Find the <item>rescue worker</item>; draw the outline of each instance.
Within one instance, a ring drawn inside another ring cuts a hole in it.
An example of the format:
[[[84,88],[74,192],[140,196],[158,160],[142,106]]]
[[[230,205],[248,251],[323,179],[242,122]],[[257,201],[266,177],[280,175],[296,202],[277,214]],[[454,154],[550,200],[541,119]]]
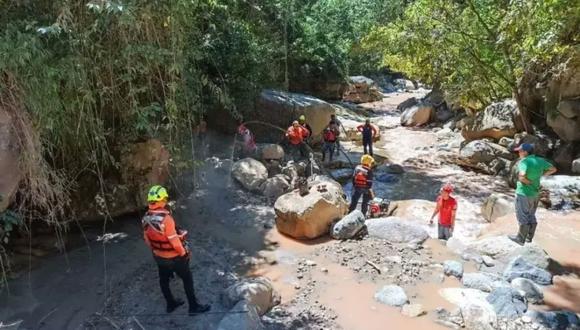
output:
[[[369,201],[374,198],[374,193],[372,189],[373,179],[373,175],[372,168],[375,162],[373,157],[369,155],[363,155],[361,158],[361,164],[356,166],[353,176],[353,193],[351,198],[351,202],[349,210],[349,213],[355,210],[361,195],[363,198],[361,210],[366,217],[368,208]]]
[[[366,119],[365,124],[363,125],[359,125],[357,128],[358,131],[362,133],[362,137],[364,153],[373,156],[373,150],[372,146],[373,142],[373,138],[376,137],[377,133],[376,129],[371,125],[370,120],[371,119]],[[367,149],[368,147],[368,151],[367,153]]]
[[[344,131],[344,128],[341,122],[336,116],[335,114],[332,114],[330,118],[331,118],[329,124],[330,125],[335,128],[336,136],[337,137],[335,145],[335,152],[338,154],[340,150],[340,142],[339,137],[341,133],[340,129],[342,128]]]
[[[185,238],[187,232],[176,228],[175,221],[167,208],[168,198],[168,193],[164,187],[157,185],[152,187],[149,191],[147,199],[149,204],[149,208],[142,220],[145,242],[152,249],[153,255],[158,267],[159,277],[159,281],[162,293],[166,301],[166,309],[167,313],[171,313],[178,307],[184,304],[184,300],[176,299],[173,295],[169,287],[170,278],[175,274],[181,278],[188,301],[190,315],[206,312],[210,309],[209,305],[199,304],[195,296],[193,279],[189,266],[190,255]]]
[[[308,133],[307,129],[300,125],[298,121],[294,121],[291,127],[289,127],[285,135],[289,142],[288,149],[289,147],[289,154],[294,161],[298,161],[304,153],[304,138],[308,137]]]
[[[457,204],[456,200],[450,195],[453,191],[453,186],[448,183],[441,188],[440,193],[436,201],[436,207],[429,222],[431,226],[433,223],[433,219],[437,214],[439,215],[438,224],[438,239],[447,240],[452,237],[455,223]]]
[[[238,126],[238,133],[241,137],[243,141],[242,148],[242,153],[244,157],[249,157],[253,155],[257,151],[257,147],[253,133],[242,123]]]
[[[337,141],[336,128],[334,124],[330,124],[324,129],[323,134],[322,160],[324,162],[326,158],[326,153],[329,152],[329,159],[332,163],[334,151],[336,146],[335,145]]]
[[[313,132],[312,129],[308,123],[306,123],[306,119],[305,115],[301,115],[298,120],[299,124],[307,130],[308,134],[303,138],[306,140],[310,137],[311,137]]]

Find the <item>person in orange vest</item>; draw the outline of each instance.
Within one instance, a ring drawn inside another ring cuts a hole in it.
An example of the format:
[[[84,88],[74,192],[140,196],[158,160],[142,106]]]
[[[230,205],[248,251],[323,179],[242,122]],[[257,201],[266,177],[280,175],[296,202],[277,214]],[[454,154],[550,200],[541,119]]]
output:
[[[374,198],[374,193],[372,189],[373,179],[373,175],[372,168],[375,162],[374,158],[369,155],[363,155],[361,158],[361,164],[356,166],[353,176],[353,193],[351,198],[351,202],[349,210],[349,213],[355,210],[361,195],[363,198],[361,210],[366,217],[368,208],[369,201]]]
[[[144,239],[147,245],[152,249],[153,255],[158,267],[160,285],[162,293],[166,301],[166,312],[170,313],[180,306],[184,304],[183,300],[174,298],[169,286],[170,278],[175,274],[181,278],[187,298],[189,306],[189,314],[192,315],[199,313],[203,313],[209,310],[211,306],[198,303],[195,295],[193,279],[189,265],[190,255],[185,238],[187,232],[177,228],[174,220],[170,212],[167,208],[168,196],[167,190],[161,186],[157,185],[150,188],[147,199],[149,206],[148,210],[142,220],[142,224],[144,232]]]
[[[429,222],[431,224],[433,224],[433,219],[437,214],[439,215],[438,228],[438,238],[440,239],[447,240],[452,237],[454,228],[457,207],[457,203],[455,199],[450,195],[453,191],[453,186],[447,182],[441,189],[440,194],[436,201],[436,207]]]
[[[300,159],[301,155],[303,155],[304,141],[309,135],[309,133],[307,129],[300,125],[298,121],[294,121],[291,127],[289,127],[285,135],[289,142],[289,153],[295,162]]]

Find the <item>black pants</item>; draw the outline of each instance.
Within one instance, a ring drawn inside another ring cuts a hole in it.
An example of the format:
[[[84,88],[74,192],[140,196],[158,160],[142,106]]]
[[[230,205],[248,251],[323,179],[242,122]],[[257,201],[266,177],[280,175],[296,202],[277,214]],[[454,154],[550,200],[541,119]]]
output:
[[[368,154],[372,156],[373,156],[373,150],[372,143],[372,139],[370,140],[363,140],[363,144],[364,154],[367,154],[367,147],[368,149]]]
[[[351,202],[349,210],[349,213],[355,210],[357,206],[359,200],[362,195],[363,198],[361,210],[363,214],[363,215],[367,216],[368,205],[371,198],[370,190],[367,188],[353,188],[353,194],[351,198]]]
[[[174,273],[181,278],[190,308],[196,307],[198,303],[195,296],[193,280],[189,265],[189,259],[185,257],[177,257],[168,259],[155,256],[155,260],[158,266],[160,287],[163,295],[168,305],[175,304],[175,299],[170,289],[170,279]]]

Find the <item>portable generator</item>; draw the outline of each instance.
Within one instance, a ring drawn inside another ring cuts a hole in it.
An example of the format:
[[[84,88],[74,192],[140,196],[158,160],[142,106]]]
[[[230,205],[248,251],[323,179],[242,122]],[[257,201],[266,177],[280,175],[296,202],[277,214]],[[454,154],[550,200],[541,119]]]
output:
[[[376,197],[377,198],[375,198],[369,202],[369,217],[372,218],[376,218],[386,216],[388,216],[388,213],[390,202],[389,200]]]

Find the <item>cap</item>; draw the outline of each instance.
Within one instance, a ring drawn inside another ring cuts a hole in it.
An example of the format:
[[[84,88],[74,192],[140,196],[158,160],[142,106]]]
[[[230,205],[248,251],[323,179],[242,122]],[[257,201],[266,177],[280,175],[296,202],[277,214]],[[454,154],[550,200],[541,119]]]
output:
[[[514,149],[514,151],[521,151],[532,152],[534,148],[534,145],[529,143],[523,143]]]

